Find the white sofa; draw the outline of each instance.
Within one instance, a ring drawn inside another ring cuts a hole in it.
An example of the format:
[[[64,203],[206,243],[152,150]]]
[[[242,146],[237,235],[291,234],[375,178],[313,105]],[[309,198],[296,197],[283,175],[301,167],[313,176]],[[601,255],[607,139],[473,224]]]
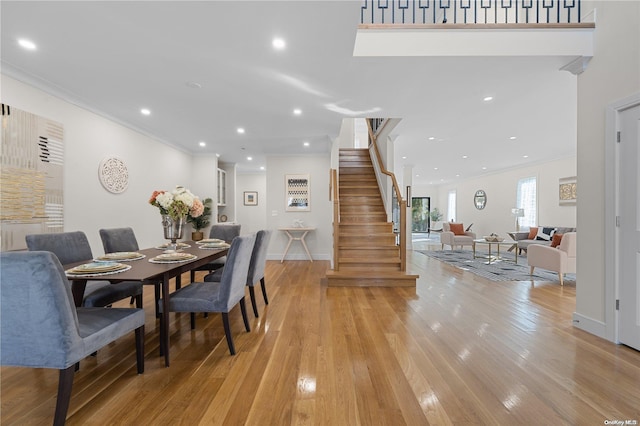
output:
[[[564,234],[558,247],[554,247],[538,244],[532,244],[528,246],[527,262],[530,267],[530,274],[533,274],[535,268],[538,267],[556,272],[558,273],[560,284],[563,285],[564,273],[576,273],[576,240],[577,236],[576,232],[569,232]]]
[[[548,246],[551,245],[551,240],[530,239],[528,238],[529,230],[530,229],[526,229],[521,232],[514,233],[515,238],[517,242],[518,249],[522,254],[522,251],[527,252],[528,248],[531,244],[546,245]],[[561,234],[565,234],[571,232],[576,232],[576,228],[546,226],[542,226],[537,229],[544,228],[551,228],[555,230],[554,233]]]
[[[473,241],[476,237],[475,233],[469,231],[465,231],[463,235],[455,235],[451,230],[450,226],[450,222],[443,222],[443,229],[440,235],[442,250],[444,250],[444,245],[450,245],[452,251],[454,248],[454,246],[460,246],[461,248],[465,245],[473,245]]]

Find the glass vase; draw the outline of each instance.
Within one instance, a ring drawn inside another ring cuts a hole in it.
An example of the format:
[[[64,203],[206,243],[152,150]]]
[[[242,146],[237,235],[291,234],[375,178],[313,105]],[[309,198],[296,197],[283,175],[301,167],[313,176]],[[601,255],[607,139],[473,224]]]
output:
[[[183,232],[185,225],[186,221],[186,217],[182,216],[176,219],[175,219],[168,215],[162,215],[162,223],[164,231],[164,238],[170,240],[170,242],[167,247],[168,250],[177,250],[177,240],[183,238]]]

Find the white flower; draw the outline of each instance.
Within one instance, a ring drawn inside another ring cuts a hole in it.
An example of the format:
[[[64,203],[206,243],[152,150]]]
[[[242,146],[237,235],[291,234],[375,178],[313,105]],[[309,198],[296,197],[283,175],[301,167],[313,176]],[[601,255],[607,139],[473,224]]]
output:
[[[174,197],[172,193],[168,192],[163,192],[165,193],[159,194],[156,198],[156,200],[161,207],[166,210],[168,210],[173,202],[174,201]]]

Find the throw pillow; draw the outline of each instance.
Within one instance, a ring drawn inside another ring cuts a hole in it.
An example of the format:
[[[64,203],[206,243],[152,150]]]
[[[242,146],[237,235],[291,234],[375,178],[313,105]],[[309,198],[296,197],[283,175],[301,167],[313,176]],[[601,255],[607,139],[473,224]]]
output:
[[[558,233],[554,233],[552,237],[551,243],[551,247],[557,247],[560,245],[563,234]]]
[[[451,232],[455,233],[453,234],[456,235],[465,235],[464,227],[462,223],[451,223],[449,224]]]
[[[536,236],[535,240],[547,241],[551,241],[552,237],[555,232],[555,228],[545,227],[539,227]]]
[[[538,227],[530,227],[529,233],[527,239],[532,240],[536,239],[536,236],[538,231]]]

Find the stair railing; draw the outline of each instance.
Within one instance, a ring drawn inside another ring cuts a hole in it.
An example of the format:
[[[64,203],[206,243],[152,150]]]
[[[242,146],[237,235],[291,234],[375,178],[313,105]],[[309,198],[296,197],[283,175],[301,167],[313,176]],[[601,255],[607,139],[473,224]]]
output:
[[[406,241],[407,236],[406,227],[406,200],[404,200],[394,173],[386,169],[380,154],[377,142],[377,137],[384,126],[384,122],[379,119],[367,119],[367,125],[370,144],[369,149],[373,164],[384,175],[391,181],[392,197],[392,220],[394,223],[394,230],[399,236],[398,244],[400,249],[401,271],[406,271]],[[398,212],[397,217],[393,212]]]
[[[340,208],[339,190],[338,179],[338,170],[334,169],[330,169],[330,184],[329,197],[330,201],[333,201],[333,267],[334,271],[339,271],[339,265],[338,260],[339,254],[339,228],[340,214],[339,216]]]

